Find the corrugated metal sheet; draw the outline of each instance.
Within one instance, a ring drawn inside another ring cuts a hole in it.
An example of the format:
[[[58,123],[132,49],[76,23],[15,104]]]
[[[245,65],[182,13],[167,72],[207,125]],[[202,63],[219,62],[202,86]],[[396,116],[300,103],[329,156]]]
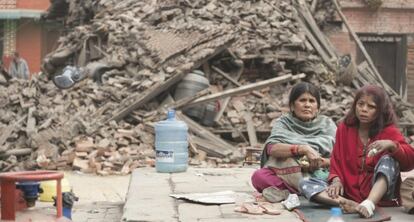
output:
[[[0,19],[11,19],[30,18],[40,18],[41,14],[45,11],[39,10],[35,10],[17,9],[0,9]]]

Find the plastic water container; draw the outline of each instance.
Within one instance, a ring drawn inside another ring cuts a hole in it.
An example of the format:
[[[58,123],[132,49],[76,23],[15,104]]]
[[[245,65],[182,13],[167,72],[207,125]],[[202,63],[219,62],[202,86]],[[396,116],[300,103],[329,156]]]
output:
[[[345,221],[342,217],[342,213],[341,208],[336,207],[332,207],[334,208],[331,208],[331,216],[328,220],[327,222],[345,222]]]
[[[186,75],[178,84],[174,94],[174,100],[178,100],[195,95],[198,92],[209,87],[209,80],[205,77],[203,72],[199,70],[195,70]],[[201,104],[197,105],[184,109],[183,112],[189,116],[201,119],[204,113],[205,105]]]
[[[167,116],[167,120],[162,121],[158,122],[155,126],[155,139],[156,161],[155,165],[157,172],[166,173],[183,172],[187,170],[188,164],[188,142],[187,138],[188,134],[188,128],[186,124],[182,121],[177,120],[175,117],[175,110],[169,110]]]
[[[40,188],[44,189],[43,190],[43,191],[39,196],[40,201],[45,202],[53,202],[53,196],[56,196],[56,180],[50,180],[46,181],[42,181],[40,184]],[[67,179],[65,178],[64,177],[61,181],[61,186],[62,192],[67,192],[71,191],[71,187]]]

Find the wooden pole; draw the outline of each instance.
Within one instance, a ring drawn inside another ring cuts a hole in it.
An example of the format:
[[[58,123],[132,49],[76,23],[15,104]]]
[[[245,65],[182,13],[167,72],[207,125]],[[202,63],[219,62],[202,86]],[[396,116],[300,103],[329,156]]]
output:
[[[293,80],[300,79],[306,77],[306,75],[302,73],[302,74],[293,75],[289,74],[288,74],[259,82],[241,86],[241,87],[231,89],[221,92],[205,96],[197,99],[186,105],[186,107],[208,102],[213,101],[220,98],[223,98],[252,91],[256,89],[259,89],[278,84],[286,82]]]
[[[343,21],[349,32],[354,40],[357,44],[358,48],[360,49],[371,68],[376,76],[378,77],[380,85],[385,89],[386,89],[388,85],[383,79],[373,62],[370,56],[367,52],[365,48],[359,38],[356,34],[351,28],[345,16],[342,12],[338,2],[337,0],[333,0],[333,2],[339,15]],[[392,94],[399,96],[399,94],[394,91],[391,87],[388,88],[391,90]]]

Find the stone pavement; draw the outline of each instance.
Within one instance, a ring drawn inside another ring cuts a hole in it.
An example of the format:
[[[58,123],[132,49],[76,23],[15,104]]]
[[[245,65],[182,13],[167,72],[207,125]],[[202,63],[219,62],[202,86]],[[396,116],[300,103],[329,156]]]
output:
[[[232,168],[228,169],[218,168],[189,168],[187,172],[170,174],[156,173],[154,168],[141,168],[135,170],[132,175],[131,181],[124,208],[123,221],[179,221],[184,222],[189,221],[209,221],[213,222],[226,221],[250,221],[254,220],[259,221],[279,221],[300,222],[301,220],[297,218],[295,214],[285,210],[281,215],[276,216],[266,215],[251,215],[234,212],[235,204],[211,205],[202,205],[179,200],[169,197],[170,193],[197,193],[214,192],[230,190],[243,193],[252,194],[254,189],[250,186],[250,176],[254,169],[250,168]]]
[[[65,177],[74,191],[75,195],[79,197],[79,201],[75,203],[72,212],[72,220],[75,222],[117,222],[121,220],[123,207],[130,180],[130,175],[124,176],[105,176],[105,177],[89,174],[85,174],[77,172],[65,172]],[[40,222],[55,221],[56,210],[52,202],[45,202],[37,201],[35,207],[19,213],[17,215],[16,221],[23,221]]]
[[[130,179],[130,175],[126,176],[105,176],[105,177],[94,175],[78,173],[79,172],[67,172],[65,176],[73,188],[75,194],[79,197],[79,201],[75,203],[74,208],[72,211],[72,218],[74,222],[104,222],[120,221],[122,214],[122,210]]]
[[[104,177],[76,172],[66,172],[65,176],[68,180],[75,194],[79,197],[79,201],[75,203],[72,213],[72,219],[76,222],[107,222],[128,221],[209,221],[213,222],[224,221],[262,221],[297,222],[302,221],[293,213],[284,210],[282,215],[275,216],[265,215],[250,215],[233,212],[235,204],[213,205],[203,205],[191,203],[169,197],[169,194],[176,193],[213,192],[229,190],[246,193],[251,195],[254,191],[250,183],[250,176],[254,169],[250,168],[202,168],[191,168],[185,173],[168,174],[156,173],[154,168],[141,168],[134,171],[132,175],[122,176],[108,176]],[[36,207],[18,213],[16,221],[23,221],[40,222],[55,221],[56,210],[51,202],[44,202],[36,201]],[[392,217],[392,221],[399,221],[404,222],[413,221],[414,216],[403,213],[401,208],[385,208]],[[414,170],[409,173],[404,173],[403,177],[410,175],[414,176]]]
[[[156,173],[155,168],[139,168],[134,171],[131,177],[130,185],[123,210],[122,221],[181,221],[179,222],[194,221],[218,222],[224,221],[228,222],[249,221],[267,221],[290,222],[299,222],[301,221],[295,213],[284,210],[282,214],[274,216],[270,215],[251,215],[234,212],[235,204],[211,205],[203,205],[176,199],[168,196],[173,193],[206,193],[230,190],[249,194],[252,195],[254,190],[250,183],[250,177],[254,169],[250,168],[189,168],[187,172],[170,174],[160,173]],[[413,221],[414,216],[403,213],[401,208],[387,208],[385,209],[392,217],[392,221],[399,221],[404,222]],[[413,170],[411,175],[414,175]]]

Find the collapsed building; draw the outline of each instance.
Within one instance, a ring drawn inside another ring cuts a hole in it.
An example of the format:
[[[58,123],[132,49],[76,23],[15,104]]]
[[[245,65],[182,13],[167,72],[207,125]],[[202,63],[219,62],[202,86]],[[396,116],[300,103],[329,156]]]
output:
[[[2,145],[0,167],[3,171],[38,168],[49,169],[72,169],[104,175],[118,173],[127,174],[134,168],[154,164],[154,123],[165,118],[165,109],[172,108],[184,111],[178,116],[189,125],[191,158],[190,164],[198,166],[229,166],[241,164],[249,147],[259,147],[270,131],[273,120],[289,110],[287,106],[287,96],[291,85],[298,81],[309,81],[319,86],[322,94],[322,113],[338,121],[342,118],[352,102],[352,94],[355,88],[368,83],[383,85],[395,103],[401,123],[412,123],[414,119],[410,104],[406,103],[384,83],[369,60],[357,65],[349,55],[339,55],[324,34],[330,28],[329,20],[341,11],[336,1],[277,0],[225,1],[148,0],[142,1],[126,0],[121,2],[113,0],[55,0],[44,19],[61,19],[65,23],[66,31],[59,41],[58,47],[46,57],[42,65],[44,73],[28,82],[20,80],[0,80],[2,89],[0,97],[3,108],[0,115],[3,133],[0,139]]]

